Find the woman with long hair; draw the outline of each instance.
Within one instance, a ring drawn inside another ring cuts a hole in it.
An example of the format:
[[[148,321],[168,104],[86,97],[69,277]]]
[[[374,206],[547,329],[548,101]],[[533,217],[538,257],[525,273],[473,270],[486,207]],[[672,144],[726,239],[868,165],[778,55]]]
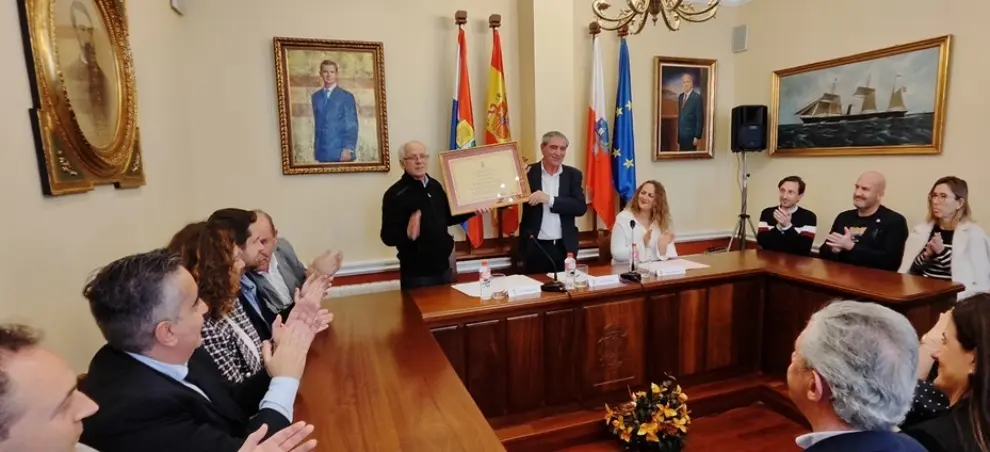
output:
[[[239,383],[262,369],[261,339],[238,299],[241,271],[244,265],[234,234],[227,230],[205,222],[189,224],[176,234],[170,242],[168,249],[182,257],[183,264],[198,283],[199,295],[208,308],[202,333],[204,350],[209,353],[226,379],[234,383]]]
[[[990,241],[982,228],[972,221],[967,182],[957,177],[949,176],[936,180],[928,194],[927,221],[915,227],[906,242],[900,272],[926,277],[956,281],[966,288],[957,296],[959,300],[976,293],[990,290]]]
[[[671,218],[665,189],[659,181],[649,180],[640,185],[633,200],[617,216],[611,234],[611,251],[613,262],[618,263],[630,262],[631,258],[632,244],[636,243],[640,262],[655,261],[677,256],[671,222]]]
[[[950,409],[937,417],[905,428],[904,433],[916,439],[931,452],[990,452],[990,293],[979,293],[961,301],[947,314],[939,348],[932,354],[938,365],[934,386],[948,397]]]

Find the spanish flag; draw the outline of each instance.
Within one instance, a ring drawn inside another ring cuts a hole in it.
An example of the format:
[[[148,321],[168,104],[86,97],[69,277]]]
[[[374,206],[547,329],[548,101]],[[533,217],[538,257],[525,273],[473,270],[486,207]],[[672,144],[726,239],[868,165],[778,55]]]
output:
[[[467,59],[466,40],[464,29],[459,26],[458,31],[457,62],[457,72],[455,76],[455,88],[453,97],[451,117],[449,150],[455,150],[468,149],[476,146],[475,134]],[[484,236],[484,229],[483,218],[475,216],[462,225],[473,248],[481,246]]]
[[[505,85],[501,43],[500,36],[497,28],[493,28],[493,44],[489,76],[489,83],[487,101],[486,130],[486,144],[492,144],[505,143],[511,141],[510,125]],[[501,229],[503,235],[509,235],[517,230],[519,221],[518,212],[518,206],[514,205],[506,208],[502,211],[502,222],[500,226],[497,213],[493,213],[493,225],[495,230]]]

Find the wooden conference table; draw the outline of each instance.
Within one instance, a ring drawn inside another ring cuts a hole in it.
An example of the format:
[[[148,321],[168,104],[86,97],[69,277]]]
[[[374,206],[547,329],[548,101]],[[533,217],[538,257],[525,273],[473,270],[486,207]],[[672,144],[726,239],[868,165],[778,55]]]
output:
[[[314,423],[321,450],[505,450],[491,425],[505,425],[508,420],[590,398],[606,397],[659,380],[668,372],[686,386],[705,384],[751,375],[784,376],[794,341],[813,311],[836,298],[878,302],[905,314],[921,335],[930,328],[963,288],[958,284],[845,265],[816,259],[752,250],[686,258],[710,266],[680,275],[566,293],[545,293],[497,302],[483,302],[446,286],[329,299],[324,304],[336,315],[331,328],[314,342],[296,404],[296,418]],[[593,275],[620,273],[626,269],[600,266],[589,269]]]

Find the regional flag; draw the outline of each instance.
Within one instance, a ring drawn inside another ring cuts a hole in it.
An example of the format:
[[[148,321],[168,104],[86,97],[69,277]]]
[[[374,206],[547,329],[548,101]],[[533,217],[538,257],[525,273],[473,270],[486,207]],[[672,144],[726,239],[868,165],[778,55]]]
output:
[[[476,146],[475,133],[470,92],[470,86],[467,62],[466,38],[463,28],[458,27],[457,62],[455,80],[455,87],[452,104],[449,149],[454,150],[468,149]],[[481,246],[484,236],[483,218],[475,216],[462,225],[473,248]]]
[[[607,229],[611,230],[615,220],[614,191],[611,180],[611,166],[608,124],[606,118],[603,81],[603,70],[598,39],[596,35],[592,38],[593,58],[591,84],[587,122],[587,162],[586,166],[588,202],[595,213],[601,218]]]
[[[634,129],[632,101],[629,53],[626,38],[622,37],[620,45],[617,92],[612,153],[612,173],[614,186],[619,195],[621,209],[634,196],[636,187]]]
[[[486,144],[492,144],[505,143],[511,141],[510,125],[506,92],[500,35],[497,29],[493,27],[493,44],[489,74],[489,82],[487,99],[486,132]],[[500,227],[503,235],[509,235],[517,230],[519,221],[517,204],[503,209],[501,225],[499,224],[497,212],[493,212],[493,226],[497,231]]]

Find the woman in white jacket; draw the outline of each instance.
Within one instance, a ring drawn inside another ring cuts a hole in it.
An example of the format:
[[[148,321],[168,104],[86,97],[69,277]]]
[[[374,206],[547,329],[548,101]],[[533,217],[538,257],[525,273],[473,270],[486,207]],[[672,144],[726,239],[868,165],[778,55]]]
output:
[[[634,198],[625,209],[618,214],[611,233],[611,252],[614,263],[623,263],[631,261],[631,247],[634,240],[637,245],[640,262],[654,261],[677,256],[671,224],[670,214],[665,189],[659,181],[650,180],[640,185]],[[635,226],[631,226],[631,221]]]
[[[971,220],[971,212],[968,200],[968,185],[965,180],[952,176],[937,179],[929,194],[927,221],[915,227],[907,240],[899,272],[934,278],[950,280],[963,284],[965,288],[958,296],[959,300],[975,293],[990,290],[990,241],[982,228]]]

